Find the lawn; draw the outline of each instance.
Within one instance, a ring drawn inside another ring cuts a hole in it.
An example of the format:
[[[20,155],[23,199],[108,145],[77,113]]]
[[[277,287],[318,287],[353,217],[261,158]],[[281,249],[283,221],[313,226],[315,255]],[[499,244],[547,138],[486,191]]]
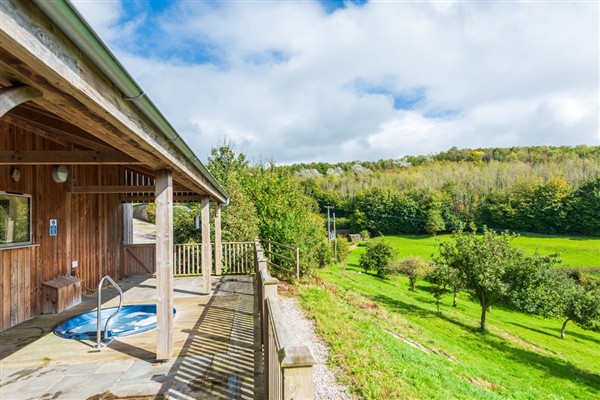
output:
[[[559,253],[565,265],[577,268],[584,268],[593,267],[600,268],[600,237],[573,237],[557,236],[535,235],[520,235],[513,241],[514,245],[522,249],[528,253],[532,254],[537,250],[542,254],[546,254]],[[437,253],[438,246],[440,242],[449,240],[450,235],[438,235],[437,237],[420,235],[400,235],[386,237],[398,250],[398,254],[401,258],[412,255],[430,259]]]
[[[338,265],[319,271],[314,281],[298,287],[302,305],[315,320],[320,333],[331,346],[331,362],[343,370],[344,380],[360,398],[373,399],[419,398],[424,399],[470,398],[487,399],[584,399],[600,398],[600,333],[582,330],[569,322],[566,340],[559,339],[561,320],[544,319],[496,307],[488,315],[489,332],[484,334],[477,330],[481,308],[461,292],[457,308],[451,307],[451,294],[442,298],[441,314],[437,313],[435,302],[426,282],[419,282],[417,292],[408,291],[408,279],[399,277],[383,280],[358,269],[358,256],[365,250],[360,247],[349,255],[346,266]],[[436,242],[431,238],[403,236],[389,238],[399,247],[401,256],[412,254],[427,257]]]

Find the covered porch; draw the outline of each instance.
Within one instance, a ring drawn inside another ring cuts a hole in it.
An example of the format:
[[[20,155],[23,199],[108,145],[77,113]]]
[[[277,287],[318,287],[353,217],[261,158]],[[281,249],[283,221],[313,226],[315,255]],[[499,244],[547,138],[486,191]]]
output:
[[[85,399],[154,398],[195,399],[210,398],[263,399],[262,352],[258,332],[256,303],[254,292],[254,278],[249,275],[212,277],[213,294],[209,296],[198,289],[202,284],[202,277],[175,277],[174,282],[174,303],[177,313],[174,319],[173,356],[168,362],[157,363],[155,354],[156,330],[117,339],[100,353],[88,352],[95,342],[64,339],[52,333],[52,329],[59,323],[71,317],[95,308],[95,297],[61,314],[40,316],[0,333],[1,348],[0,353],[0,397],[8,399]],[[124,292],[125,304],[143,304],[155,301],[157,281],[152,277],[132,277],[120,282]],[[104,293],[108,300],[104,305],[118,305],[118,297],[115,290]]]

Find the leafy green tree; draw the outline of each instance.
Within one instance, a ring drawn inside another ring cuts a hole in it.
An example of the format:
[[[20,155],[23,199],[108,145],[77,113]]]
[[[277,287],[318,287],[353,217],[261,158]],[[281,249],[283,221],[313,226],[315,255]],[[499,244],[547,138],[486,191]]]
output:
[[[449,291],[448,288],[449,282],[451,282],[450,275],[456,272],[447,265],[443,264],[434,264],[434,268],[426,277],[429,282],[433,285],[430,290],[436,300],[437,312],[440,313],[439,301],[443,295]]]
[[[226,181],[226,189],[230,196],[230,204],[222,209],[222,240],[231,242],[236,241],[252,241],[259,236],[259,230],[258,226],[259,222],[254,205],[244,190],[240,182],[238,173],[231,173]]]
[[[583,183],[576,191],[571,194],[567,200],[567,219],[569,227],[568,231],[587,235],[600,236],[600,177]]]
[[[451,287],[453,292],[453,307],[457,307],[457,299],[459,291],[463,289],[465,285],[464,281],[462,280],[463,276],[460,272],[463,268],[461,264],[465,261],[463,255],[459,253],[457,246],[457,240],[440,243],[439,248],[439,255],[434,260],[436,267],[435,272],[432,276],[436,284],[442,284]],[[458,231],[457,235],[462,234],[462,231]]]
[[[322,238],[326,237],[324,219],[318,214],[318,206],[315,200],[306,195],[301,184],[290,174],[273,166],[258,165],[252,168],[244,186],[247,195],[254,205],[256,212],[260,237],[300,248],[301,274],[320,265],[324,255],[320,254]]]
[[[583,329],[590,330],[600,330],[600,290],[595,289],[587,289],[583,286],[574,283],[565,289],[565,301],[562,315],[565,319],[562,325],[561,332],[561,339],[565,339],[565,334],[567,323],[571,321]]]
[[[367,272],[375,270],[378,276],[384,278],[390,274],[389,266],[396,254],[396,251],[390,243],[383,238],[377,238],[367,242],[366,251],[359,257],[359,265]]]
[[[435,236],[437,232],[443,231],[445,228],[445,223],[440,210],[436,209],[430,209],[427,213],[427,219],[425,225],[425,231],[430,234]]]
[[[411,291],[416,291],[416,284],[417,280],[425,276],[430,273],[433,269],[432,264],[420,257],[412,256],[414,257],[407,257],[397,262],[396,270],[401,273],[408,277],[409,281],[409,286]]]
[[[236,152],[235,148],[229,143],[223,143],[211,149],[211,154],[208,158],[207,168],[220,183],[227,186],[229,177],[233,174],[237,174],[238,177],[242,175],[248,171],[249,164],[245,154]]]
[[[343,237],[338,237],[336,241],[336,248],[337,260],[334,261],[338,262],[341,261],[345,262],[346,259],[349,253],[349,243],[347,239]]]
[[[487,312],[492,305],[502,303],[505,299],[511,287],[511,277],[516,275],[512,272],[522,264],[524,256],[522,252],[510,245],[510,241],[514,236],[505,232],[499,235],[484,228],[483,235],[477,236],[474,232],[466,234],[459,232],[453,235],[455,250],[450,259],[445,258],[447,253],[441,252],[439,258],[442,265],[446,265],[456,270],[458,278],[479,302],[481,309],[480,327],[484,332],[486,329],[486,320]]]

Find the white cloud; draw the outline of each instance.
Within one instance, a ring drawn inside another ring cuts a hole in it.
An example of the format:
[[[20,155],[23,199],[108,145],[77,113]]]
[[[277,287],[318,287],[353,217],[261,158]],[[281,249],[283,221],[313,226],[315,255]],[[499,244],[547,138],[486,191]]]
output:
[[[597,3],[485,2],[456,2],[452,3],[382,2],[350,7],[327,14],[319,4],[302,2],[231,2],[221,3],[181,2],[161,11],[159,19],[149,11],[127,16],[120,2],[77,3],[77,7],[110,46],[130,72],[202,159],[219,140],[230,139],[253,158],[272,158],[281,162],[328,160],[375,159],[436,152],[450,147],[503,146],[543,144],[599,144],[599,24]],[[409,110],[395,109],[392,95],[417,88],[423,89],[424,99]],[[386,93],[358,93],[351,85],[358,80],[386,86]],[[151,56],[134,38],[155,33]],[[206,63],[206,57],[218,60],[215,64]]]

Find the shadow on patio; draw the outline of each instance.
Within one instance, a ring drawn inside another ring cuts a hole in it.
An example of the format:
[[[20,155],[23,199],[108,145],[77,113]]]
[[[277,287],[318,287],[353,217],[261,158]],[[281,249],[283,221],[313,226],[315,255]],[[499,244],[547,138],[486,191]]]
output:
[[[227,276],[213,279],[214,294],[210,297],[197,294],[201,278],[175,278],[175,309],[174,356],[166,363],[155,363],[156,330],[126,337],[120,337],[101,353],[87,353],[91,342],[62,339],[51,333],[50,329],[55,325],[90,308],[88,301],[61,315],[40,316],[1,333],[2,348],[0,354],[0,398],[13,400],[24,399],[117,399],[121,398],[226,399],[246,399],[261,398],[260,385],[255,373],[256,357],[262,356],[255,339],[255,305],[253,279],[248,276]],[[155,283],[153,277],[143,280],[132,278],[122,283],[126,290],[125,304],[151,302],[155,295]],[[112,306],[117,298],[104,303],[103,307]]]

